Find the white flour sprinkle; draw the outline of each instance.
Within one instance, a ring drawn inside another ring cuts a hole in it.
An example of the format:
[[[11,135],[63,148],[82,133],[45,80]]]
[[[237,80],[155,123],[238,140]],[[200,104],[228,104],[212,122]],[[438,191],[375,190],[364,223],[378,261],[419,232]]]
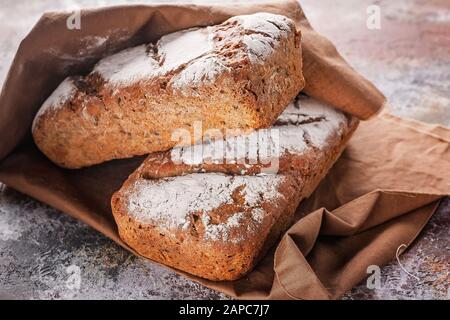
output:
[[[238,242],[243,239],[240,236],[232,238],[230,236],[230,230],[234,228],[238,228],[245,216],[245,213],[239,212],[230,216],[225,223],[215,224],[210,223],[211,219],[208,215],[202,215],[202,222],[205,227],[205,231],[204,238],[209,240],[218,241],[222,240],[223,241]]]
[[[32,126],[33,129],[35,127],[36,121],[39,117],[45,113],[50,110],[59,108],[63,106],[67,101],[74,97],[77,90],[77,88],[74,83],[72,79],[69,77],[63,81],[47,99],[43,104],[37,113],[35,117]]]
[[[156,44],[156,53],[147,51],[148,45],[142,45],[127,49],[100,60],[93,69],[92,73],[100,74],[110,85],[118,87],[132,85],[140,81],[148,80],[168,73],[180,67],[187,66],[170,81],[175,89],[183,89],[190,85],[195,87],[202,83],[209,83],[215,80],[217,76],[229,70],[215,51],[213,26],[204,28],[194,28],[180,31],[163,36]],[[294,28],[292,21],[283,16],[266,13],[259,13],[251,15],[235,16],[230,21],[236,20],[245,30],[254,33],[242,35],[241,41],[247,46],[247,53],[251,63],[262,63],[267,56],[271,54],[279,43],[280,37],[286,36]],[[49,98],[39,112],[40,116],[50,107],[60,107],[70,98],[74,88],[73,84],[69,82],[63,83]],[[86,42],[86,47],[82,55],[89,54],[86,53],[102,46],[107,42],[107,37],[87,37]],[[192,91],[185,90],[183,94],[192,94]],[[81,55],[76,58],[81,59]]]
[[[157,43],[158,52],[163,58],[164,64],[163,62],[161,73],[164,73],[173,70],[186,63],[204,54],[212,51],[214,46],[210,34],[210,28],[195,28],[177,32],[163,36]]]
[[[252,219],[257,222],[259,223],[263,223],[262,222],[266,213],[263,209],[259,208],[256,208],[252,209]]]
[[[103,78],[111,84],[119,86],[130,85],[140,81],[163,75],[200,56],[212,50],[213,45],[209,35],[209,28],[195,28],[172,33],[164,36],[156,43],[156,51],[159,56],[158,60],[150,53],[147,52],[147,46],[143,45],[124,50],[114,55],[102,59],[95,67],[93,71],[100,74]]]
[[[329,138],[339,132],[343,124],[347,123],[347,119],[343,113],[324,103],[311,98],[300,97],[293,103],[291,103],[278,120],[286,120],[293,115],[299,115],[298,120],[314,117],[324,117],[323,121],[302,124],[300,125],[291,125],[279,127],[280,133],[281,149],[288,152],[300,153],[307,148],[305,141],[299,133],[303,132],[307,134],[312,145],[318,148],[323,148]]]
[[[185,68],[177,75],[176,75],[170,80],[174,88],[181,89],[185,88],[187,86],[198,86],[202,84],[207,84],[211,83],[215,80],[218,75],[224,72],[230,71],[230,69],[224,65],[216,55],[211,55],[200,58],[194,61]],[[181,93],[185,93],[182,90]]]
[[[128,208],[130,213],[139,221],[146,223],[152,223],[167,228],[185,228],[189,222],[187,218],[190,213],[204,213],[218,208],[222,205],[233,203],[232,194],[238,188],[244,186],[241,194],[244,198],[246,209],[258,208],[263,201],[271,201],[279,196],[278,187],[285,177],[277,175],[253,176],[229,176],[217,173],[201,173],[155,180],[139,179],[129,191]],[[205,232],[212,237],[220,228],[236,227],[239,216],[222,225],[205,224]]]
[[[278,38],[282,36],[286,36],[287,34],[294,26],[293,22],[284,16],[263,12],[254,14],[237,16],[230,19],[239,21],[242,25],[244,29],[258,33],[264,33],[273,38]]]
[[[257,14],[249,15],[237,16],[230,19],[239,21],[245,30],[250,31],[255,33],[248,34],[243,37],[243,41],[247,48],[250,62],[254,64],[263,62],[269,55],[273,53],[278,44],[281,37],[287,37],[289,32],[295,28],[292,21],[288,20],[285,16],[266,13],[255,13]]]
[[[102,59],[94,68],[93,72],[99,74],[113,85],[124,85],[131,84],[140,80],[149,78],[159,66],[158,62],[148,55],[146,45],[142,45],[136,47],[124,50],[114,55]]]
[[[163,36],[156,44],[157,58],[146,52],[146,46],[143,45],[125,50],[102,60],[93,69],[112,85],[130,85],[137,82],[166,74],[184,65],[188,66],[172,79],[174,89],[188,85],[197,85],[204,81],[212,81],[219,74],[228,69],[214,53],[213,26],[204,28],[193,28],[176,32]],[[255,33],[243,36],[243,41],[247,48],[251,63],[259,63],[272,53],[282,36],[287,36],[291,28],[292,22],[283,16],[266,13],[233,17],[229,20],[236,20],[242,25],[244,29]]]
[[[171,153],[172,161],[184,163],[188,165],[196,165],[204,163],[226,163],[230,163],[231,156],[239,163],[256,163],[260,160],[269,159],[280,156],[287,152],[297,154],[302,154],[310,148],[302,135],[306,133],[312,145],[318,148],[323,148],[329,138],[336,134],[347,120],[343,113],[323,103],[311,98],[300,98],[290,104],[280,116],[277,121],[299,121],[314,117],[324,117],[323,121],[301,124],[289,124],[266,129],[257,130],[245,136],[233,137],[228,137],[224,140],[218,140],[198,145],[172,149]]]
[[[141,179],[135,182],[134,186],[129,190],[128,210],[138,221],[157,225],[168,230],[179,228],[185,229],[190,227],[189,214],[194,213],[200,214],[204,229],[204,238],[214,241],[218,240],[232,242],[242,241],[244,235],[233,233],[234,229],[241,226],[246,214],[250,214],[251,220],[248,220],[248,232],[254,232],[256,226],[262,224],[267,213],[260,205],[264,202],[270,202],[282,196],[278,191],[279,184],[285,180],[284,176],[273,174],[262,174],[254,176],[230,176],[217,173],[197,173],[183,176],[172,177],[153,180]],[[280,129],[280,145],[282,150],[300,154],[309,148],[315,147],[322,148],[326,145],[328,139],[337,132],[347,120],[344,114],[314,99],[298,97],[295,102],[290,104],[278,120],[282,122],[288,120],[294,121],[268,130]],[[234,213],[223,222],[217,224],[212,222],[209,212],[223,205],[233,203],[233,192],[240,187],[244,187],[240,192],[244,199],[244,204],[240,212]],[[247,154],[252,153],[257,154],[261,151],[251,143],[251,138],[256,131],[244,138],[240,137],[225,141],[210,142],[204,153],[200,154],[200,158],[206,158],[210,161],[216,159],[211,146],[220,145],[225,150],[231,148],[232,141],[239,144],[249,143]],[[307,120],[313,117],[317,117],[323,120],[311,123],[298,124],[298,121]],[[181,156],[190,155],[189,150],[194,151],[198,149],[192,147],[182,148]],[[312,146],[305,142],[303,134],[307,133]]]
[[[275,48],[275,43],[274,39],[266,37],[260,34],[252,34],[244,36],[243,41],[247,48],[250,61],[253,64],[260,63],[264,61],[264,59],[274,52]]]

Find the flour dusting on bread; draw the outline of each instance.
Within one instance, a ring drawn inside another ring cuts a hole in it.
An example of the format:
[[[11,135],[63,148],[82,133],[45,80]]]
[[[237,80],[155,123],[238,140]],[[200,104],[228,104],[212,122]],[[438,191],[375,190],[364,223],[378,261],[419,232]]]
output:
[[[250,211],[260,208],[261,202],[271,201],[279,195],[278,186],[283,180],[282,176],[274,175],[252,176],[230,176],[217,173],[205,173],[203,174],[193,174],[156,180],[148,179],[138,179],[129,191],[128,210],[138,221],[154,224],[162,228],[188,228],[190,223],[189,214],[196,213],[205,215],[210,211],[215,210],[226,204],[233,204],[234,200],[232,196],[235,192],[239,192],[244,200],[243,206]],[[225,231],[235,226],[239,219],[238,215],[230,221],[220,224],[211,224],[209,218],[204,217],[205,237],[211,240],[224,240],[229,239]],[[260,212],[256,211],[255,216],[261,222]]]
[[[208,214],[203,214],[201,218],[204,228],[204,238],[208,240],[217,241],[229,241],[233,243],[236,243],[242,240],[243,236],[239,236],[232,238],[230,236],[230,231],[240,227],[242,220],[244,220],[245,214],[244,212],[237,212],[232,215],[223,223],[216,224],[211,222],[211,218]],[[253,230],[249,230],[250,232]]]
[[[183,87],[187,84],[195,85],[205,81],[211,81],[216,76],[228,68],[223,60],[217,56],[214,41],[214,27],[193,28],[176,32],[163,36],[150,51],[145,45],[125,50],[102,60],[96,65],[94,72],[98,73],[108,82],[113,85],[130,85],[136,82],[150,79],[157,76],[164,75],[181,67],[186,66],[172,81],[175,88]],[[242,26],[242,38],[238,40],[244,43],[248,51],[248,55],[251,63],[260,63],[275,50],[282,36],[286,37],[288,33],[293,27],[292,22],[283,16],[265,13],[237,16],[227,20],[230,24],[235,21]]]
[[[272,53],[279,44],[279,39],[286,36],[295,27],[292,22],[292,21],[283,16],[266,13],[256,13],[258,14],[239,16],[229,19],[232,21],[236,21],[240,22],[244,30],[244,34],[243,41],[247,48],[250,61],[253,63],[259,63]]]
[[[301,153],[305,148],[306,142],[302,143],[300,136],[307,137],[308,141],[313,147],[320,148],[327,144],[328,140],[331,137],[341,133],[347,122],[345,114],[324,103],[322,103],[314,99],[298,96],[300,97],[290,104],[280,116],[274,126],[280,130],[280,139],[282,152],[289,151],[287,152]],[[304,132],[299,135],[299,130]]]
[[[293,26],[293,22],[285,16],[263,12],[253,14],[237,16],[230,19],[231,21],[236,20],[240,22],[245,30],[252,31],[256,33],[260,33],[273,38],[277,39],[283,36],[286,36],[288,32],[290,32]]]
[[[257,167],[221,163],[212,166],[176,164],[170,161],[170,151],[150,155],[113,196],[112,209],[122,239],[141,255],[192,274],[212,280],[234,280],[241,277],[254,267],[264,254],[291,225],[299,202],[311,194],[339,156],[357,125],[357,121],[325,104],[300,95],[278,119],[275,125],[290,133],[280,138],[280,144],[293,151],[279,156],[280,170],[275,174],[265,174],[252,170]],[[239,174],[241,168],[251,171]],[[288,143],[282,139],[290,139]],[[159,175],[153,172],[164,173]]]
[[[61,95],[59,89],[49,97],[55,112],[48,113],[45,105],[36,118],[32,132],[35,143],[50,160],[65,168],[78,168],[96,164],[113,159],[124,158],[167,150],[178,145],[170,136],[176,129],[190,129],[196,121],[201,120],[205,127],[223,130],[228,128],[248,130],[270,126],[286,106],[304,86],[302,67],[300,36],[292,20],[278,15],[260,14],[233,17],[220,24],[207,27],[188,29],[165,35],[156,42],[127,49],[100,60],[88,75],[74,77],[76,88],[73,95]]]
[[[334,140],[336,136],[344,135],[348,128],[348,120],[344,114],[323,103],[300,95],[292,102],[278,119],[273,128],[257,130],[246,136],[239,136],[223,140],[211,141],[202,145],[179,148],[182,162],[195,167],[194,171],[180,176],[157,178],[145,177],[150,167],[143,163],[143,173],[127,191],[127,210],[139,222],[157,226],[166,233],[172,230],[189,230],[194,222],[190,219],[195,212],[202,224],[200,230],[196,229],[201,239],[234,243],[240,243],[249,235],[259,229],[266,215],[266,210],[260,205],[281,197],[278,187],[285,179],[285,173],[248,175],[244,172],[240,175],[225,175],[221,173],[198,171],[204,161],[220,164],[225,162],[223,158],[213,158],[218,155],[222,157],[231,149],[241,149],[242,154],[233,152],[234,155],[246,158],[261,155],[261,147],[273,146],[273,141],[265,141],[266,145],[262,146],[258,133],[263,132],[279,132],[280,152],[277,156],[284,157],[286,153],[300,157],[310,154],[316,150],[326,150],[327,146],[338,142]],[[236,191],[245,199],[234,211],[226,213],[219,209],[225,206],[236,204]],[[219,222],[210,216],[221,214],[223,220]],[[150,164],[154,158],[151,154],[145,161]],[[244,225],[246,229],[245,235],[241,232]],[[240,233],[232,231],[240,228]],[[216,152],[220,149],[225,152]]]
[[[104,80],[109,82],[113,85],[126,85],[134,83],[150,77],[159,66],[158,62],[148,54],[146,45],[141,45],[136,47],[124,50],[118,53],[103,59],[98,63],[93,70],[93,73],[97,73],[101,75]]]
[[[213,41],[210,32],[211,27],[204,28],[197,28],[185,30],[166,35],[159,40],[156,45],[158,54],[161,55],[161,68],[160,73],[165,73],[174,70],[207,53],[211,52],[214,48]]]
[[[230,72],[231,69],[225,65],[217,55],[208,55],[194,61],[190,64],[185,67],[180,73],[176,75],[171,79],[171,83],[174,88],[178,89],[182,89],[186,86],[191,86],[195,87],[204,84],[208,84],[212,83],[215,78],[219,75],[225,72]]]
[[[189,165],[198,165],[204,163],[223,163],[225,158],[228,162],[228,153],[237,161],[245,160],[246,163],[256,163],[258,159],[270,156],[282,156],[286,153],[301,154],[312,148],[322,148],[330,138],[340,133],[347,123],[346,116],[332,107],[318,101],[299,96],[295,101],[291,102],[285,110],[279,117],[273,127],[269,129],[256,130],[245,136],[231,137],[221,140],[211,141],[204,144],[173,149],[171,153],[172,161],[180,162]]]
[[[35,117],[32,126],[34,129],[36,120],[42,115],[51,110],[59,108],[72,98],[73,98],[77,90],[77,88],[74,83],[72,78],[69,77],[64,80],[46,100],[41,107]]]
[[[164,36],[158,41],[156,45],[141,45],[133,48],[127,49],[99,61],[92,72],[101,75],[103,79],[113,86],[124,86],[131,85],[137,82],[148,80],[167,73],[212,50],[213,46],[209,33],[209,28],[195,28],[172,33]]]

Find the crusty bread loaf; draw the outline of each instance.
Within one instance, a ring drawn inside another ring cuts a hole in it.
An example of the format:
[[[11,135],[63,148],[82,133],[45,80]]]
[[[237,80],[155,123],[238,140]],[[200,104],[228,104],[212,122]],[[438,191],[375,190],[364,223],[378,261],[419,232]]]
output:
[[[257,149],[255,161],[251,161],[251,152],[245,152],[245,164],[236,157],[228,163],[220,163],[219,158],[211,157],[211,150],[221,146],[219,141],[205,142],[196,156],[192,146],[150,155],[113,196],[112,209],[121,238],[140,254],[151,259],[198,276],[213,280],[233,280],[245,275],[292,222],[293,214],[301,199],[308,197],[341,153],[347,141],[357,126],[357,120],[312,99],[299,96],[278,119],[274,127],[268,130],[277,134],[269,137],[279,137],[278,150],[280,154],[278,172],[260,173],[268,164],[261,162],[261,143],[256,144],[252,136],[265,130],[258,130],[243,138],[234,138],[222,144],[225,150],[231,150],[245,143],[248,151]]]
[[[245,130],[270,126],[289,103],[304,86],[300,40],[300,34],[293,21],[283,16],[266,13],[233,17],[221,24],[204,28],[189,29],[163,36],[156,44],[143,45],[125,50],[98,62],[90,74],[84,77],[70,77],[64,80],[46,101],[38,112],[33,123],[32,134],[37,145],[48,158],[62,167],[77,168],[96,164],[113,159],[130,157],[169,149],[178,143],[171,138],[175,129],[183,129],[192,131],[194,122],[200,121],[204,130],[234,128]]]

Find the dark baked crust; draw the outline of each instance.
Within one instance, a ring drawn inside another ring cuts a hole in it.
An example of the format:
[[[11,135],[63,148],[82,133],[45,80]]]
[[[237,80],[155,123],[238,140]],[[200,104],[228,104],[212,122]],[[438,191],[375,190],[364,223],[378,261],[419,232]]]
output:
[[[202,121],[202,129],[249,129],[269,127],[288,104],[304,86],[302,67],[300,36],[293,21],[281,16],[262,14],[263,19],[282,19],[284,25],[271,24],[280,31],[278,37],[248,28],[237,18],[232,18],[220,25],[209,27],[215,49],[206,56],[220,60],[220,69],[210,82],[202,74],[198,82],[188,77],[180,86],[176,80],[187,70],[196,63],[206,64],[204,55],[182,63],[174,69],[134,82],[117,84],[109,80],[99,71],[102,59],[92,73],[85,77],[70,77],[63,82],[64,86],[55,92],[46,104],[54,104],[40,110],[35,119],[32,131],[35,143],[48,158],[62,167],[79,168],[118,158],[125,158],[169,149],[179,142],[171,138],[174,130],[185,129],[192,133],[195,121]],[[258,56],[243,41],[252,36],[271,40],[275,47],[268,55]],[[164,65],[164,58],[158,50],[158,46],[151,44],[145,47],[145,54],[152,60]],[[57,100],[59,90],[64,99]]]
[[[286,176],[286,181],[280,186],[279,191],[283,196],[274,203],[263,203],[264,210],[271,213],[251,236],[245,236],[243,240],[237,243],[222,241],[207,241],[196,233],[201,231],[201,227],[197,226],[197,230],[191,229],[187,231],[180,229],[169,231],[154,224],[146,224],[138,221],[128,214],[124,199],[120,192],[115,194],[112,199],[112,207],[121,238],[141,255],[150,259],[204,278],[215,280],[232,280],[241,277],[253,267],[259,257],[263,254],[262,248],[267,248],[266,239],[277,239],[280,232],[286,229],[292,221],[292,215],[297,205],[296,201],[289,201],[295,195],[298,199],[299,188],[294,179]],[[246,224],[251,223],[247,216],[240,231],[246,233]],[[218,211],[222,215],[229,214],[225,208]],[[133,182],[129,181],[122,187],[126,189]]]
[[[236,165],[202,165],[192,166],[176,164],[170,161],[160,161],[171,157],[168,152],[150,155],[144,163],[129,177],[120,190],[115,193],[112,199],[112,210],[122,239],[140,254],[150,259],[210,280],[232,280],[240,278],[252,269],[257,262],[291,224],[296,209],[301,200],[309,196],[323,178],[344,149],[346,143],[357,126],[358,121],[348,116],[337,130],[327,138],[323,145],[307,148],[304,152],[296,154],[283,154],[280,160],[280,168],[277,177],[282,177],[282,181],[277,188],[279,195],[274,199],[264,199],[260,205],[265,213],[263,221],[257,225],[248,213],[237,227],[232,230],[234,238],[239,241],[210,240],[205,237],[204,227],[199,216],[207,215],[221,219],[225,219],[235,212],[247,212],[248,208],[233,196],[232,206],[226,205],[207,212],[192,212],[191,217],[196,216],[195,223],[190,224],[188,228],[166,228],[163,223],[141,220],[131,213],[128,207],[131,195],[136,194],[134,184],[141,180],[158,181],[170,177],[194,174],[199,175],[211,172],[222,172],[228,175],[240,175],[241,169]],[[261,166],[256,164],[245,175],[258,173]],[[252,232],[248,232],[250,225]]]

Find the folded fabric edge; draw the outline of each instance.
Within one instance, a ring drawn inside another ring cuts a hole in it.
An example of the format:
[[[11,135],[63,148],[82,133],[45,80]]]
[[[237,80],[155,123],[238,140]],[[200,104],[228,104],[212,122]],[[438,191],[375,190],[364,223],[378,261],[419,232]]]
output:
[[[313,279],[311,283],[317,284],[319,281],[319,292],[314,291],[312,295],[304,295],[301,289],[296,286],[295,282],[289,281],[285,281],[283,277],[279,274],[287,270],[291,270],[295,268],[292,264],[288,266],[284,266],[280,269],[275,265],[275,261],[281,261],[279,248],[283,249],[287,242],[293,242],[290,233],[291,229],[295,228],[297,224],[301,224],[302,220],[317,214],[321,224],[323,223],[323,215],[326,213],[333,215],[340,207],[330,212],[323,208],[317,210],[309,214],[295,223],[285,234],[280,241],[275,253],[274,268],[276,278],[285,292],[286,296],[289,297],[301,300],[310,299],[329,299],[327,298],[337,299],[344,294],[346,290],[339,294],[333,294],[327,291],[324,286],[308,264],[306,259],[307,255],[305,257],[296,245],[295,246],[297,250],[294,250],[296,259],[294,261],[304,266],[306,262],[306,266],[311,273],[309,277]],[[427,201],[420,206],[392,219],[383,222],[379,225],[394,221],[423,208],[425,208],[431,204],[435,203],[432,209],[427,213],[427,217],[420,225],[416,227],[416,231],[413,236],[411,236],[405,244],[408,248],[417,237],[426,225],[437,209],[443,197],[438,195],[426,194],[421,194],[428,196],[435,196],[438,198],[431,201]],[[369,193],[352,201],[359,200],[360,201],[372,193]],[[404,192],[390,191],[391,193],[404,194]],[[320,297],[315,297],[317,293]],[[363,232],[368,230],[362,230]],[[318,235],[320,237],[320,231]],[[291,254],[293,249],[291,248]]]
[[[440,124],[434,123],[433,124],[424,122],[416,119],[404,117],[399,116],[392,113],[387,110],[383,110],[383,111],[379,116],[388,121],[395,122],[399,124],[414,130],[423,134],[431,136],[442,141],[450,143],[450,129]]]

